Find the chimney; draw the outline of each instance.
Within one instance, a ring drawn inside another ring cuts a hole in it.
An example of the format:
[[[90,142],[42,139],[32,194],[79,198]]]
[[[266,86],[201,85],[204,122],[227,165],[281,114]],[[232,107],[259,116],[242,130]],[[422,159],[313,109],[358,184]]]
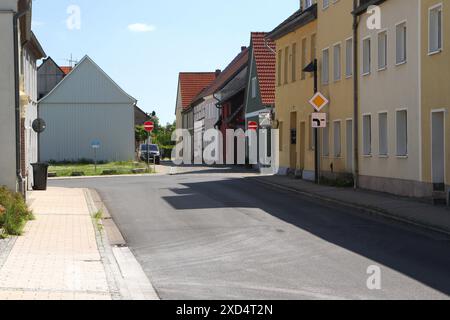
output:
[[[241,52],[245,51],[247,48],[246,46],[242,46],[241,48]]]
[[[220,75],[222,71],[220,69],[216,69],[215,74],[216,78]]]

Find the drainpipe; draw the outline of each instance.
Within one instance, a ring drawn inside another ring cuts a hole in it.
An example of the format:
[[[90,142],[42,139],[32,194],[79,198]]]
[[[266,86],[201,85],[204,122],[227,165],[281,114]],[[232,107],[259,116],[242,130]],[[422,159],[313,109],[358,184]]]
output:
[[[13,34],[14,56],[14,70],[15,92],[15,118],[16,152],[16,175],[18,182],[19,188],[19,192],[23,194],[24,192],[23,184],[24,182],[24,178],[21,172],[21,161],[20,163],[21,154],[20,149],[21,151],[20,136],[21,131],[20,116],[20,96],[19,61],[19,30],[18,32],[19,24],[19,19],[25,15],[30,10],[30,6],[28,3],[27,8],[14,14],[13,19]]]
[[[353,77],[354,87],[354,109],[353,113],[354,123],[354,173],[353,171],[354,179],[354,187],[356,190],[359,186],[359,86],[358,79],[359,81],[358,60],[358,31],[359,19],[356,10],[358,6],[358,0],[353,0],[353,65],[354,73]]]

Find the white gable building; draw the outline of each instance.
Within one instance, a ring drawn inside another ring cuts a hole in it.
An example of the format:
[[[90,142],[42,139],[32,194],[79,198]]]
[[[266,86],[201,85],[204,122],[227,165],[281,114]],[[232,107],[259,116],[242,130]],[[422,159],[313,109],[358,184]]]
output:
[[[100,142],[100,147],[96,152],[98,161],[125,161],[134,160],[135,139],[134,134],[134,108],[137,101],[120,88],[104,71],[86,55],[73,70],[47,95],[39,101],[39,117],[44,119],[47,125],[46,131],[40,135],[40,161],[65,161],[94,160],[94,150],[91,145],[95,141]]]

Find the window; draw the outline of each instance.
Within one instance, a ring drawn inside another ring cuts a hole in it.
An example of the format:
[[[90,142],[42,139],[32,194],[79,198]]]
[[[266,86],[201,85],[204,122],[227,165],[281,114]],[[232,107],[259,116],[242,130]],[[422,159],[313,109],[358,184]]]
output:
[[[283,122],[280,121],[279,124],[279,151],[283,151],[283,134],[284,136]]]
[[[397,156],[407,156],[408,154],[408,134],[407,115],[407,111],[405,110],[399,110],[401,111],[397,111],[396,116],[397,138]]]
[[[303,70],[306,66],[306,58],[307,50],[306,46],[307,41],[308,40],[304,39],[302,41],[302,50],[301,63],[302,69],[301,78],[303,81],[306,77],[305,71],[304,73]]]
[[[363,154],[366,156],[370,156],[372,153],[372,138],[371,133],[372,135],[371,120],[371,115],[364,115],[363,118]]]
[[[345,71],[346,77],[351,77],[353,73],[353,39],[349,39],[347,40],[346,41],[346,73]]]
[[[334,156],[337,158],[341,157],[341,121],[335,121],[333,126],[334,136]]]
[[[279,50],[278,55],[278,69],[277,73],[278,79],[278,86],[281,86],[282,82],[282,78],[281,74],[282,68],[282,50]]]
[[[252,98],[255,99],[257,95],[257,78],[255,77],[252,78],[251,90],[252,94]]]
[[[365,75],[370,74],[371,70],[371,39],[369,38],[363,40],[363,75]]]
[[[291,69],[292,75],[292,82],[295,82],[297,79],[297,43],[294,43],[292,46],[292,65],[291,63],[292,71]]]
[[[323,0],[323,9],[325,9],[329,7],[330,1],[331,0]]]
[[[403,22],[396,26],[396,64],[402,64],[406,62],[407,58],[407,29],[406,22]]]
[[[387,65],[387,33],[385,30],[384,32],[380,32],[378,35],[378,70],[382,70],[386,69]]]
[[[333,52],[334,70],[333,68],[334,74],[334,81],[338,81],[341,80],[341,46],[342,45],[338,44],[333,47]]]
[[[304,0],[305,2],[305,9],[310,8],[308,7],[312,6],[312,0]]]
[[[429,53],[434,53],[442,51],[442,29],[443,25],[442,20],[442,5],[429,9]]]
[[[325,49],[322,53],[322,84],[328,84],[329,82],[329,49]]]
[[[329,152],[329,128],[327,125],[327,127],[322,129],[322,140],[323,152],[323,156],[328,157],[330,153]]]
[[[284,84],[288,84],[288,75],[289,57],[289,47],[286,47],[285,49],[285,53],[284,70]]]
[[[380,113],[379,116],[379,155],[382,156],[387,156],[388,154],[388,114],[386,113]]]

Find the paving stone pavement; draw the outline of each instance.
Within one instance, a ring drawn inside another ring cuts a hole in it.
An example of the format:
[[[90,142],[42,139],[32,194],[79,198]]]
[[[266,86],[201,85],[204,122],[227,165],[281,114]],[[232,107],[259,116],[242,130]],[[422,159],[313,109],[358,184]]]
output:
[[[6,261],[0,270],[0,300],[111,300],[112,298],[108,284],[107,277],[97,245],[95,231],[83,190],[78,189],[50,188],[45,192],[32,192],[29,196],[29,202],[36,218],[27,224],[24,235],[17,239]]]

